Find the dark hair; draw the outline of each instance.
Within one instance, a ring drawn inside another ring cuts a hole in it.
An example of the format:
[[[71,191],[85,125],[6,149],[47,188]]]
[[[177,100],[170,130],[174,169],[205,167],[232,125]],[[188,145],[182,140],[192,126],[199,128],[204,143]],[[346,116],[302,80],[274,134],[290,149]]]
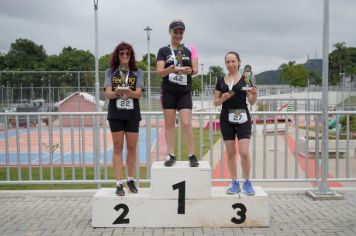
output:
[[[125,50],[125,49],[130,53],[129,68],[132,71],[137,71],[138,69],[136,64],[135,55],[133,48],[131,45],[125,42],[120,42],[122,43],[118,44],[112,54],[110,63],[111,71],[113,72],[118,68],[120,64],[119,57],[119,52]]]
[[[238,61],[241,62],[241,61],[240,57],[238,53],[234,51],[230,51],[225,54],[225,59],[227,55],[231,54],[235,55]],[[237,67],[240,68],[240,67],[241,66]]]
[[[238,53],[234,51],[230,51],[225,54],[225,59],[228,54],[232,54],[235,55],[238,61],[241,62],[241,61],[240,57]]]

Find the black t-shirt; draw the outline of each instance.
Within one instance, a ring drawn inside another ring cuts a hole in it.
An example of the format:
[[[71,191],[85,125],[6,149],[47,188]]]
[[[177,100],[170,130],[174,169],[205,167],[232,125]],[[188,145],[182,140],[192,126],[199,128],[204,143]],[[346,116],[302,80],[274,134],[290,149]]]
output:
[[[187,75],[187,85],[181,85],[173,83],[169,81],[169,74],[162,79],[161,88],[169,92],[182,93],[192,92],[192,80],[191,75]],[[174,65],[174,61],[171,50],[170,45],[169,45],[159,49],[157,56],[157,61],[164,61],[165,63],[165,68],[170,67],[168,66]],[[184,47],[182,54],[183,56],[182,61],[184,66],[192,67],[191,56],[191,52],[188,48]],[[174,49],[175,56],[177,57],[178,52]]]
[[[241,79],[234,85],[232,89],[235,93],[233,97],[228,100],[223,102],[222,106],[221,115],[227,118],[229,111],[229,109],[245,109],[247,113],[249,120],[250,118],[248,107],[246,101],[247,92],[243,90],[242,91],[242,87],[246,86],[246,84],[245,77],[242,75]],[[217,81],[215,88],[215,90],[220,91],[222,95],[222,93],[229,92],[229,88],[228,84],[225,83],[224,77],[220,77]]]
[[[112,87],[113,92],[117,86],[124,86],[122,87],[128,86],[131,90],[135,91],[137,87],[143,88],[143,73],[141,70],[135,71],[129,71],[128,82],[126,85],[126,78],[122,78],[119,70],[115,70],[113,74],[109,68],[105,75],[105,87]],[[108,109],[108,113],[107,120],[141,120],[140,108],[138,99],[133,98],[134,109],[128,109],[130,110],[122,109],[118,109],[116,103],[117,99],[121,99],[120,98],[111,99],[109,100]]]

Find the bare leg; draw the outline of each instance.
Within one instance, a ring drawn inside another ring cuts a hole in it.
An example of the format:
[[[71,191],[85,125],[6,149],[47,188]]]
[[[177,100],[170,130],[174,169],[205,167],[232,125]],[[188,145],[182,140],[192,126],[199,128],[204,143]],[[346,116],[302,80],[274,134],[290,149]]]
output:
[[[167,154],[172,153],[174,153],[175,137],[175,126],[176,110],[174,109],[164,109],[165,130],[165,137],[167,145]]]
[[[250,165],[251,165],[250,161],[249,150],[249,146],[250,140],[248,139],[243,139],[239,140],[239,152],[241,159],[241,163],[243,176],[245,179],[249,179],[250,177]]]
[[[122,178],[122,174],[123,160],[122,156],[124,139],[124,132],[122,131],[118,132],[112,132],[113,148],[113,166],[115,174],[115,179],[117,180],[121,180]]]
[[[231,176],[232,176],[232,179],[237,179],[237,172],[236,157],[236,153],[235,140],[226,140],[225,142],[224,140],[227,156],[227,161]]]
[[[179,112],[179,116],[180,120],[183,130],[185,141],[186,144],[188,149],[189,154],[194,154],[195,150],[194,151],[195,143],[194,136],[192,128],[192,110],[190,109],[181,109]]]
[[[137,147],[138,133],[128,132],[126,132],[125,135],[126,135],[127,143],[127,160],[128,176],[133,177],[134,173],[137,155],[136,149]]]

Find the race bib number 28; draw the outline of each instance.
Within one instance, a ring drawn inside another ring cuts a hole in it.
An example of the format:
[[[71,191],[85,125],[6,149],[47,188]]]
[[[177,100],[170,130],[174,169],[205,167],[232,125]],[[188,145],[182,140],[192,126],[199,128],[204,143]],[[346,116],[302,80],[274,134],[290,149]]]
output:
[[[170,73],[169,76],[169,81],[176,84],[183,85],[187,85],[187,75],[179,75],[172,73]]]

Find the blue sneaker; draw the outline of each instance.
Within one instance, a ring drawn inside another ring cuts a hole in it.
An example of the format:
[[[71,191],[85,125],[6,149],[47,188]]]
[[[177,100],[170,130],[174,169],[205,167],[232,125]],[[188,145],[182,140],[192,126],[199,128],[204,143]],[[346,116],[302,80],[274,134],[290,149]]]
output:
[[[227,194],[237,194],[241,192],[241,189],[238,181],[237,180],[233,180],[230,185],[230,186],[227,190]]]
[[[245,194],[249,196],[255,195],[255,191],[250,180],[247,179],[243,184],[242,188]]]

